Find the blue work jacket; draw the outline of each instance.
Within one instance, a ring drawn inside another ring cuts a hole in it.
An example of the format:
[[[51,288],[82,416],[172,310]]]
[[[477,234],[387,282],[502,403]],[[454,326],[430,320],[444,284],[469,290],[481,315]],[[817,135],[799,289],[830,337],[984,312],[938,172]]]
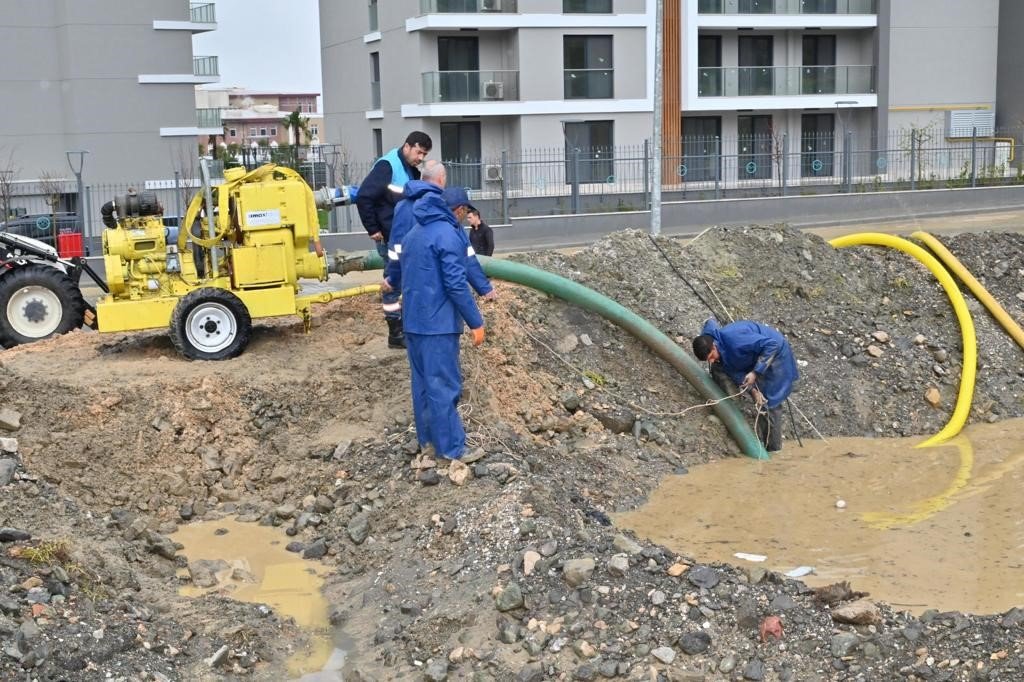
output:
[[[776,408],[788,397],[799,375],[796,362],[789,343],[778,330],[754,321],[740,320],[722,327],[713,317],[705,323],[702,334],[710,335],[714,340],[721,356],[720,366],[738,386],[742,383],[746,374],[752,371],[758,374],[757,386],[765,398],[769,408]]]
[[[401,267],[401,288],[403,299],[403,325],[405,332],[416,334],[444,334],[463,333],[463,322],[473,329],[483,327],[483,319],[470,290],[468,280],[465,236],[455,217],[442,198],[440,188],[428,183],[420,183],[422,191],[413,204],[412,214],[416,223],[402,240]]]

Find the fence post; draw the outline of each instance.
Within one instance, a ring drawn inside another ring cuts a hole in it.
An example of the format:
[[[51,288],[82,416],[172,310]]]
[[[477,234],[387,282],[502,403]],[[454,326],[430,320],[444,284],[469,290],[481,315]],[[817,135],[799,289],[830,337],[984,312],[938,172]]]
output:
[[[92,197],[91,186],[86,186],[84,189],[85,227],[87,237],[91,239],[94,236],[93,231],[92,206]]]
[[[646,210],[652,210],[650,193],[651,189],[650,184],[650,164],[649,160],[650,150],[650,139],[645,139],[643,146],[643,184],[644,198]]]
[[[508,155],[507,150],[502,150],[501,155],[501,179],[500,186],[502,206],[502,214],[503,224],[510,224],[509,207],[509,200],[507,188],[508,176]]]
[[[971,184],[972,188],[977,187],[977,159],[976,155],[977,147],[977,127],[972,127],[971,158]]]
[[[336,215],[337,207],[333,205],[329,211],[329,223],[328,228],[331,233],[337,233],[337,220]],[[331,188],[336,188],[335,179],[335,163],[327,164],[329,176],[327,186]],[[312,167],[315,168],[315,163]]]
[[[346,206],[344,213],[345,214],[346,230],[348,232],[352,232],[351,206]],[[347,162],[342,165],[342,182],[347,182],[349,177],[349,171],[348,164]]]
[[[184,217],[182,213],[182,206],[180,184],[180,171],[176,170],[174,172],[174,182],[175,210],[178,217],[180,231],[182,228],[182,224],[184,221]]]
[[[579,185],[579,149],[574,146],[572,154],[573,173],[571,210],[573,214],[578,214],[580,206]]]
[[[781,183],[780,196],[786,196],[787,192],[788,168],[788,133],[784,132],[782,133],[781,156]]]
[[[716,136],[714,139],[715,154],[714,152],[715,166],[715,198],[720,200],[721,196],[722,163],[721,142],[721,138]]]
[[[911,129],[911,147],[910,172],[911,190],[916,190],[916,129]]]
[[[847,131],[846,134],[844,163],[845,165],[846,187],[847,193],[852,193],[852,184],[853,154],[852,148],[853,140],[853,131]]]

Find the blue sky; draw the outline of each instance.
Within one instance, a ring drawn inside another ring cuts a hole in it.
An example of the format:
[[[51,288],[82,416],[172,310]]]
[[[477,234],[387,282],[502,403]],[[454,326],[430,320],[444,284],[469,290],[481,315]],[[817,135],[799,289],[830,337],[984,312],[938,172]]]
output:
[[[219,56],[220,83],[210,87],[237,86],[252,90],[267,90],[287,92],[321,92],[318,0],[215,0],[218,29],[194,37],[194,54]]]

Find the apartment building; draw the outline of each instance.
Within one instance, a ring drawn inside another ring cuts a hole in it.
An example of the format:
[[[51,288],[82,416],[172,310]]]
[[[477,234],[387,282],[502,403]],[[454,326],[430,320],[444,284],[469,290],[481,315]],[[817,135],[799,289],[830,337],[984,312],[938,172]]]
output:
[[[297,110],[306,124],[309,133],[303,133],[302,145],[317,145],[326,143],[323,134],[323,116],[318,112],[317,103],[320,93],[289,93],[247,90],[249,89],[235,87],[219,89],[196,88],[196,105],[198,109],[217,109],[224,129],[217,131],[216,143],[223,145],[259,146],[263,145],[276,146],[294,143],[294,133],[283,126],[283,120]],[[200,137],[200,142],[208,145],[213,143],[213,136]]]
[[[770,180],[782,172],[793,178],[837,175],[836,151],[886,148],[893,128],[940,127],[947,139],[991,133],[995,122],[1000,0],[917,0],[666,0],[664,18],[664,153],[674,160],[665,183],[721,179]],[[481,166],[461,182],[472,188],[487,186],[487,170],[480,160],[542,147],[580,148],[589,162],[617,147],[642,144],[652,133],[655,0],[369,0],[364,13],[328,0],[320,0],[325,123],[354,159],[369,159],[400,142],[407,130],[422,129],[433,136],[441,158]],[[881,169],[888,160],[880,155],[870,161]],[[778,162],[780,149],[788,150],[785,165]],[[718,156],[732,159],[727,168]]]
[[[88,151],[82,172],[87,183],[122,182],[128,180],[166,179],[172,177],[175,156],[183,148],[194,156],[198,135],[222,129],[216,113],[195,109],[194,85],[218,81],[217,56],[193,56],[192,35],[216,29],[214,5],[183,0],[150,0],[142,3],[119,0],[91,0],[85,3],[62,0],[4,0],[0,5],[0,88],[4,104],[4,116],[0,118],[0,149],[11,154],[21,180],[37,178],[45,174],[73,178],[65,153],[74,150]]]

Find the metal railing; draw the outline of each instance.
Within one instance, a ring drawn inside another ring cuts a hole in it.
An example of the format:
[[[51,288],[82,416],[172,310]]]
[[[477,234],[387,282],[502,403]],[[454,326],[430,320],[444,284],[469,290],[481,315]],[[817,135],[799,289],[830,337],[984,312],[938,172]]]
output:
[[[379,81],[370,81],[371,97],[371,103],[370,110],[377,110],[381,109],[381,85]]]
[[[868,65],[838,65],[830,66],[704,67],[698,69],[698,97],[785,96],[826,94],[871,94],[876,92],[875,79],[875,67]]]
[[[698,12],[702,14],[832,14],[844,15],[863,14],[877,14],[877,0],[699,0]]]
[[[564,71],[564,98],[569,99],[610,99],[614,97],[614,71],[610,69],[576,69]]]
[[[428,72],[421,74],[423,103],[499,101],[519,99],[519,72],[515,70],[502,70],[500,71],[448,71]]]
[[[193,56],[193,74],[196,76],[219,76],[218,56]]]
[[[190,20],[195,23],[216,23],[215,3],[190,3]]]
[[[517,0],[420,0],[420,14],[445,13],[518,13]]]
[[[201,108],[196,110],[198,127],[203,128],[222,128],[223,124],[222,119],[222,110],[218,108]]]

